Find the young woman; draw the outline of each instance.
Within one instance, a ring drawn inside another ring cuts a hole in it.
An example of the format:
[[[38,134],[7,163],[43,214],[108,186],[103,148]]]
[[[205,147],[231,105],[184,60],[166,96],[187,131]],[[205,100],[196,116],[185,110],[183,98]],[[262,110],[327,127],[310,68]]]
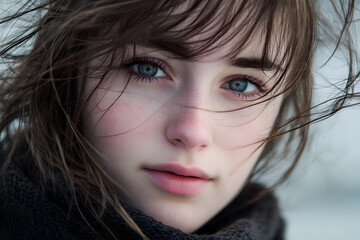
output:
[[[2,175],[0,191],[0,231],[6,239],[283,239],[283,224],[275,200],[266,189],[254,183],[254,178],[261,175],[274,164],[288,164],[278,183],[282,182],[293,170],[305,147],[310,119],[312,78],[312,61],[318,30],[318,10],[313,1],[284,0],[264,1],[110,1],[106,0],[88,1],[53,1],[29,1],[14,14],[3,19],[2,25],[31,18],[31,25],[27,25],[24,31],[2,45],[1,55],[8,68],[1,77],[0,116]],[[345,42],[354,4],[351,0],[337,16],[346,16],[337,42]],[[284,147],[282,141],[296,143],[294,153]],[[18,51],[24,44],[31,44],[30,50]],[[346,99],[349,88],[345,88],[345,93],[339,102]],[[332,113],[342,107],[335,105]]]

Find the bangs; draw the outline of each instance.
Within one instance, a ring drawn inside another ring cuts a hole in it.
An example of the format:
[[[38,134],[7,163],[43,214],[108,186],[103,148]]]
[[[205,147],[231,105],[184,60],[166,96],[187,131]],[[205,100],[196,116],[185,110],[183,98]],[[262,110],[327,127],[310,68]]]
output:
[[[190,60],[194,60],[214,53],[225,45],[231,45],[225,57],[230,63],[246,48],[253,43],[263,50],[259,61],[262,69],[275,69],[279,82],[285,78],[291,78],[292,82],[286,82],[281,88],[286,91],[292,89],[297,86],[298,82],[311,67],[312,47],[314,43],[314,15],[307,12],[313,8],[311,1],[283,1],[279,0],[257,1],[194,1],[133,1],[111,4],[104,1],[103,6],[98,6],[102,2],[91,3],[88,10],[81,9],[82,19],[74,12],[76,22],[68,21],[68,31],[77,32],[76,36],[87,37],[85,50],[90,58],[96,58],[100,54],[110,54],[121,61],[125,58],[128,45],[141,45],[169,52],[177,58]],[[84,39],[74,39],[77,43],[84,42]],[[82,24],[81,19],[86,20],[87,24]],[[60,34],[65,37],[70,34]]]

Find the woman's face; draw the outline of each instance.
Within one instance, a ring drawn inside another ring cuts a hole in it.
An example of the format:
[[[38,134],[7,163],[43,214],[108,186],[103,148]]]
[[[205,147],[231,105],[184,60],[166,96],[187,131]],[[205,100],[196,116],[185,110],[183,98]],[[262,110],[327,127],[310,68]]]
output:
[[[229,63],[224,56],[232,49],[230,45],[223,47],[218,51],[193,61],[174,59],[172,53],[156,49],[137,46],[135,50],[136,57],[125,60],[126,64],[119,69],[111,71],[99,85],[99,78],[88,78],[85,88],[86,98],[97,85],[87,104],[83,119],[85,123],[85,131],[90,141],[101,154],[100,160],[113,178],[119,183],[121,196],[125,201],[161,222],[187,232],[195,231],[223,208],[240,192],[263,148],[262,139],[268,136],[278,113],[282,97],[277,97],[263,103],[258,98],[265,94],[274,84],[273,69],[260,70],[258,63],[262,53],[258,43],[255,41],[237,56],[237,60]],[[243,109],[235,111],[228,111],[239,108]],[[128,78],[130,81],[124,90]]]

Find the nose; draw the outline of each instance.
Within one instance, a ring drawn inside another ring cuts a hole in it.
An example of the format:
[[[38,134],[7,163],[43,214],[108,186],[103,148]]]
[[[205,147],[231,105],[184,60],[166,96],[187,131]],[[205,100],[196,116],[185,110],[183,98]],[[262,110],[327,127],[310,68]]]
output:
[[[208,114],[206,111],[202,110],[185,107],[172,117],[169,121],[166,131],[166,136],[169,141],[176,146],[181,147],[192,150],[196,149],[201,150],[208,147],[213,141],[211,130],[209,126],[206,115]]]

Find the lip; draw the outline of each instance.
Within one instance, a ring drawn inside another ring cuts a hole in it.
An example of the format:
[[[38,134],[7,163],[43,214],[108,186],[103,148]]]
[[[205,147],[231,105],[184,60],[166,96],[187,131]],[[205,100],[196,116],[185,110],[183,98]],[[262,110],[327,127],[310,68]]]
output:
[[[185,196],[190,196],[195,195],[201,192],[206,185],[212,180],[206,173],[201,170],[197,168],[187,168],[182,166],[178,164],[158,164],[157,165],[153,165],[144,168],[150,178],[157,186],[166,191],[172,193]]]

